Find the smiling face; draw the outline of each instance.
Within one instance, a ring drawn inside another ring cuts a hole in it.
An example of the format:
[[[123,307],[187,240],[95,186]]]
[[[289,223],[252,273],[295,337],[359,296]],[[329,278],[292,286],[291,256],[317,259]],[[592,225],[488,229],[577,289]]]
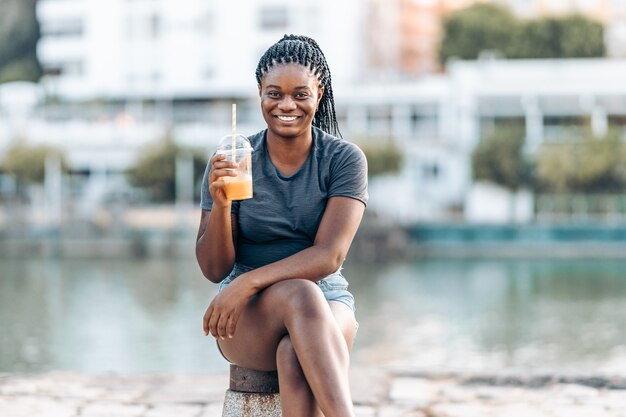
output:
[[[284,138],[295,138],[310,135],[312,123],[324,89],[320,87],[318,77],[302,65],[294,63],[273,65],[261,79],[261,84],[259,88],[262,112],[268,127],[269,134]]]

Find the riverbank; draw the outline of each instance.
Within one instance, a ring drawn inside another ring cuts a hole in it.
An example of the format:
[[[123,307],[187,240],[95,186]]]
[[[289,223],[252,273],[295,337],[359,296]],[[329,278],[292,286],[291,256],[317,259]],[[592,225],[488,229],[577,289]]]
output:
[[[350,251],[350,260],[362,262],[383,262],[432,258],[471,259],[626,259],[626,225],[594,224],[473,225],[463,224],[417,224],[408,226],[386,223],[377,218],[366,217],[355,238]],[[100,229],[78,223],[58,229],[38,228],[23,230],[19,233],[0,230],[0,258],[13,258],[38,256],[68,259],[132,259],[149,258],[192,259],[195,255],[196,229],[189,224],[183,226],[155,221],[146,225],[134,224],[121,227]]]
[[[405,369],[353,368],[351,374],[353,395],[357,417],[573,417],[626,417],[626,378],[591,375],[532,374],[515,372],[485,374],[456,372],[428,372]],[[228,384],[228,376],[224,374],[210,375],[198,374],[138,375],[104,374],[98,375],[58,372],[37,374],[0,374],[0,414],[4,417],[220,417],[225,390]]]

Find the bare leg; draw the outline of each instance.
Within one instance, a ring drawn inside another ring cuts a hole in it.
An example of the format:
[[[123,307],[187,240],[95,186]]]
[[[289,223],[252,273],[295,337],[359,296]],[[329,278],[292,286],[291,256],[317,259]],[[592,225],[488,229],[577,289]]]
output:
[[[277,352],[277,367],[279,376],[282,410],[283,417],[324,417],[318,405],[303,372],[289,336],[287,335],[280,341]],[[346,306],[338,302],[329,302],[330,306],[336,321],[340,328],[350,351],[356,331],[356,322],[353,312]]]
[[[227,357],[241,366],[261,370],[277,370],[276,360],[279,344],[285,336],[289,334],[290,341],[306,380],[320,408],[326,417],[353,417],[354,413],[349,388],[348,374],[349,354],[348,347],[331,308],[316,284],[307,280],[292,279],[275,284],[267,288],[248,304],[239,319],[236,331],[232,339],[219,341],[221,349]]]
[[[323,417],[301,367],[289,336],[288,335],[283,337],[278,347],[277,354],[277,366],[279,377],[279,383],[282,411],[282,417]]]

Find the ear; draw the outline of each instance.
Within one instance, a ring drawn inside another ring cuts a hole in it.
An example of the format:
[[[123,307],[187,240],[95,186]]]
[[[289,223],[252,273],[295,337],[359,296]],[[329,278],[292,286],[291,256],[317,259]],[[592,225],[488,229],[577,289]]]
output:
[[[321,86],[319,86],[318,89],[317,105],[319,105],[320,102],[322,97],[323,97],[324,92],[324,88]]]
[[[259,97],[261,97],[262,92],[261,91],[261,86],[259,83],[258,88]]]

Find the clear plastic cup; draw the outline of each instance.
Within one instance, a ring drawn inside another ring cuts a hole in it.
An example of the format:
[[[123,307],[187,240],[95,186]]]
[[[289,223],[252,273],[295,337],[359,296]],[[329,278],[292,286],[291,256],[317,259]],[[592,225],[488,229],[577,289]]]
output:
[[[253,197],[252,167],[252,148],[248,139],[244,136],[239,134],[235,136],[235,156],[233,160],[232,135],[227,135],[220,139],[216,153],[226,155],[227,160],[234,161],[239,164],[236,169],[237,177],[226,176],[222,178],[226,184],[225,189],[226,197],[230,200],[241,200],[248,199]]]

